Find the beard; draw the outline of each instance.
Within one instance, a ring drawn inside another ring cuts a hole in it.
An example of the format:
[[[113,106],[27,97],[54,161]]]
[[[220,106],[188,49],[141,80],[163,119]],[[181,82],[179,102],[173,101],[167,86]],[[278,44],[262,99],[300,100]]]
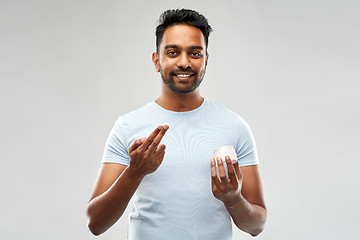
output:
[[[205,70],[200,72],[200,74],[192,70],[188,69],[181,69],[177,71],[172,71],[170,72],[168,77],[167,78],[164,74],[161,66],[159,66],[160,68],[160,73],[163,83],[171,90],[176,93],[185,94],[191,93],[192,92],[198,88],[201,83],[203,79],[205,74]],[[177,86],[176,85],[174,80],[173,77],[176,72],[184,72],[184,71],[193,73],[195,77],[195,79],[189,87],[185,88],[180,88]]]

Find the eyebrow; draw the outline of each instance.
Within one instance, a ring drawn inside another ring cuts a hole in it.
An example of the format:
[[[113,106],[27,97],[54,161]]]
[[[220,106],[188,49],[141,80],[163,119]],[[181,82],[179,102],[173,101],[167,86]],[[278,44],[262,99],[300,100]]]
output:
[[[199,50],[203,50],[203,47],[199,46],[193,46],[189,48],[192,49],[197,50],[195,49]]]
[[[179,49],[179,47],[178,46],[174,44],[169,44],[171,45],[167,45],[165,46],[165,50],[170,48],[174,48]],[[203,47],[199,46],[191,46],[190,49],[194,50],[198,49],[196,50],[203,50]]]
[[[174,48],[178,48],[178,46],[173,44],[174,45],[167,45],[166,44],[165,49]]]

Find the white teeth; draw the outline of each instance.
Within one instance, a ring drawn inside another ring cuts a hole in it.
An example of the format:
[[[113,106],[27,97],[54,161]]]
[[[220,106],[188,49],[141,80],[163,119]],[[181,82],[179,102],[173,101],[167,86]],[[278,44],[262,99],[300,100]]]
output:
[[[190,77],[190,74],[179,74],[176,76],[183,78]]]

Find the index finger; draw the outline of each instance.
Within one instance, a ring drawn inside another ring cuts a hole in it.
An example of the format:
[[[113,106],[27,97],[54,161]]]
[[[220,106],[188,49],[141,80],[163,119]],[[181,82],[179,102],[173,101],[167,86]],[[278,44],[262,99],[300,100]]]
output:
[[[163,127],[157,135],[156,135],[151,144],[148,148],[149,153],[150,152],[154,152],[157,148],[166,132],[169,127],[166,125],[163,126]]]
[[[151,145],[155,138],[161,131],[162,130],[164,129],[164,126],[159,125],[149,136],[146,140],[141,147],[145,150],[147,150],[150,145]],[[160,141],[162,137],[161,137],[159,141]]]

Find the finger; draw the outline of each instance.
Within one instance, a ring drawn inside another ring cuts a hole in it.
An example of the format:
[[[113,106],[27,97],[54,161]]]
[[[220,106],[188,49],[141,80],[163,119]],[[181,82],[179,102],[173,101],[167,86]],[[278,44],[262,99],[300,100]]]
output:
[[[217,177],[216,166],[215,160],[213,157],[211,160],[211,173],[212,183],[212,187],[213,191],[215,189],[220,189],[221,187],[221,182],[219,180],[218,175]]]
[[[146,140],[141,147],[144,150],[142,151],[146,151],[150,145],[153,141],[154,139],[159,133],[163,127],[162,126],[158,126],[147,138]]]
[[[211,186],[212,190],[214,193],[219,192],[218,189],[218,188],[213,180],[211,182]]]
[[[162,163],[163,160],[165,155],[165,151],[161,152],[162,153],[158,156],[157,160],[158,166]]]
[[[213,158],[211,158],[211,177],[216,177],[217,179],[216,166],[215,159]]]
[[[236,176],[234,167],[231,160],[229,156],[227,155],[225,158],[228,170],[228,174],[230,181],[232,184],[237,183],[237,176]]]
[[[238,166],[238,170],[237,175],[239,181],[242,182],[243,176],[240,166],[239,168]]]
[[[155,151],[160,143],[162,139],[169,127],[170,126],[166,125],[162,127],[160,131],[154,139],[148,149],[149,152],[151,153]]]
[[[235,171],[235,173],[238,179],[241,179],[242,174],[241,173],[238,161],[237,161],[233,164]]]
[[[129,146],[128,151],[130,153],[137,149],[142,143],[142,140],[141,139],[137,139]]]
[[[227,179],[225,170],[222,159],[220,158],[222,157],[218,157],[217,159],[217,163],[219,172],[219,176],[221,181],[223,184],[226,183],[227,183],[228,179]]]
[[[159,156],[164,152],[165,152],[165,150],[166,146],[163,144],[162,144],[158,146],[154,153],[154,154],[156,157]]]

